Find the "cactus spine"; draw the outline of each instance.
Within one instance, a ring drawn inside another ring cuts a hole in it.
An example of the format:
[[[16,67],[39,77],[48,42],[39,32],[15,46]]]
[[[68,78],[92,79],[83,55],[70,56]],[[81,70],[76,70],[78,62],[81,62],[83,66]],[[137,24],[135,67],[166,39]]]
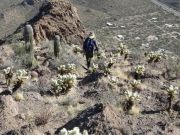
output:
[[[25,47],[26,52],[30,53],[30,63],[29,63],[32,67],[35,63],[34,52],[34,39],[33,35],[34,35],[33,29],[31,25],[26,25],[25,28],[24,33]]]
[[[56,35],[54,41],[54,55],[56,58],[59,57],[60,47],[60,36],[58,35]]]

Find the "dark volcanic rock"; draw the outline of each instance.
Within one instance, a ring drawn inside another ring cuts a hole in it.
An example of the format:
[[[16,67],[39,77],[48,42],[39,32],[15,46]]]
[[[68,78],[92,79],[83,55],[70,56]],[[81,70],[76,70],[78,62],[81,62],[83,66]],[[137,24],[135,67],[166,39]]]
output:
[[[119,135],[123,134],[121,132],[122,130],[120,126],[121,126],[121,122],[119,117],[116,115],[116,111],[109,105],[104,106],[104,105],[100,103],[101,104],[96,104],[96,105],[85,110],[77,116],[77,117],[70,121],[62,127],[58,129],[55,133],[56,134],[58,134],[59,133],[61,129],[65,128],[69,130],[73,129],[73,127],[79,127],[81,131],[86,130],[87,130],[89,134],[102,135]]]

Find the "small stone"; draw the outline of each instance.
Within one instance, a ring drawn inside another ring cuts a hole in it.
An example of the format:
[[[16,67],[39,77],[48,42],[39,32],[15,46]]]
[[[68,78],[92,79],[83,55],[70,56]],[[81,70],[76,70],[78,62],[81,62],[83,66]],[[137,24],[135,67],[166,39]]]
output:
[[[158,37],[154,35],[151,35],[147,37],[147,41],[149,42],[153,41],[157,41],[158,39]]]
[[[113,24],[109,22],[105,23],[108,25],[106,26],[113,26]]]

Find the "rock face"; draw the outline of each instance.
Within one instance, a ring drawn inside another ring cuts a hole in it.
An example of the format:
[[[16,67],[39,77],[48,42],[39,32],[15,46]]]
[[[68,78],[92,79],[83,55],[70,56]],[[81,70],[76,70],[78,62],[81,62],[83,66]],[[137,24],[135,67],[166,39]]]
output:
[[[34,19],[35,23],[33,23],[34,30],[35,34],[35,38],[37,42],[43,41],[43,40],[47,39],[52,40],[56,34],[61,36],[63,40],[67,41],[69,43],[73,43],[77,44],[82,43],[85,32],[85,30],[80,20],[76,10],[72,5],[70,2],[62,0],[58,1],[45,3],[40,10],[40,12],[38,16]]]
[[[7,127],[10,128],[16,128],[17,124],[18,125],[15,119],[15,117],[18,113],[19,110],[18,105],[13,99],[12,96],[8,95],[10,96],[0,96],[0,132],[2,129],[6,129]]]
[[[122,135],[121,128],[122,123],[121,122],[120,118],[116,115],[116,111],[109,105],[97,104],[96,105],[85,110],[81,113],[77,117],[70,121],[65,125],[57,130],[55,133],[55,134],[59,134],[60,130],[63,128],[65,128],[69,130],[73,129],[73,127],[79,127],[81,131],[86,130],[87,130],[89,134],[102,135]]]

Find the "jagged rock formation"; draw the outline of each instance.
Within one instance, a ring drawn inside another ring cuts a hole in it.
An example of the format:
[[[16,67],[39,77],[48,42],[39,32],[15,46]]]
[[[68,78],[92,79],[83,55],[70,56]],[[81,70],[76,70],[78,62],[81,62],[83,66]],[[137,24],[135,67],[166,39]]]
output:
[[[35,22],[32,23],[34,28],[35,36],[36,41],[40,42],[46,39],[52,40],[56,34],[61,36],[63,40],[67,41],[69,43],[82,43],[85,31],[85,30],[80,20],[76,10],[72,5],[70,2],[62,0],[59,1],[52,2],[54,1],[48,2],[43,5],[38,16],[35,19],[34,17]]]
[[[81,131],[86,130],[87,130],[89,134],[102,135],[121,135],[121,123],[120,119],[117,115],[116,111],[109,105],[104,106],[103,104],[96,104],[96,105],[85,110],[77,116],[77,117],[70,121],[62,127],[58,129],[55,133],[56,134],[58,134],[62,128],[65,128],[69,130],[74,128],[72,127],[79,127]]]

